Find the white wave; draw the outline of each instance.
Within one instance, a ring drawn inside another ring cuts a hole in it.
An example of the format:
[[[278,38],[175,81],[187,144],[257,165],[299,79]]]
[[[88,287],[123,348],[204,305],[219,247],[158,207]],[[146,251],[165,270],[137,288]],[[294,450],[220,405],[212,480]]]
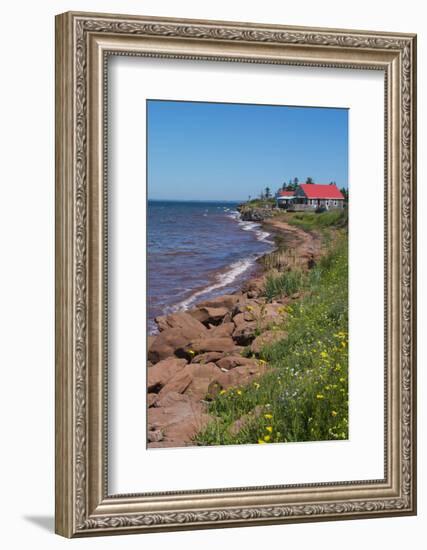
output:
[[[235,211],[227,215],[229,217],[237,221],[242,230],[247,231],[254,231],[257,238],[257,240],[265,242],[272,245],[275,243],[271,240],[267,238],[270,237],[270,233],[265,231],[261,229],[261,224],[257,222],[247,221],[241,220],[239,212]]]
[[[219,273],[216,277],[216,281],[211,285],[205,288],[199,290],[194,293],[188,298],[169,308],[168,308],[167,312],[174,312],[179,310],[188,309],[197,301],[199,297],[218,289],[222,288],[232,283],[235,279],[241,275],[250,267],[254,264],[255,258],[248,258],[236,262],[230,265],[230,267],[225,273]]]

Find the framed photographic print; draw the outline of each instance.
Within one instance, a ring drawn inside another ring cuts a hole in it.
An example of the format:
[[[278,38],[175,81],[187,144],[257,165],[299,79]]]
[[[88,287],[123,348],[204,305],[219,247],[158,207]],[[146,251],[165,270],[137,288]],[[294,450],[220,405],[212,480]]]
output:
[[[416,514],[415,319],[416,36],[409,34],[308,28],[69,12],[56,19],[56,532],[67,537],[406,515]]]

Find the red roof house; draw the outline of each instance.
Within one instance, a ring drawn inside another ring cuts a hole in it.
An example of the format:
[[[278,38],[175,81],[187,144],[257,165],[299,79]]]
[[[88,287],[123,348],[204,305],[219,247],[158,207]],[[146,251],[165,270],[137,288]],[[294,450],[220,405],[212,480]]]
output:
[[[344,200],[344,196],[335,184],[300,184],[299,187],[303,192],[307,199],[323,199]]]
[[[276,194],[277,205],[282,208],[298,211],[325,209],[340,209],[344,207],[344,196],[335,184],[313,184],[299,184],[295,191],[285,191],[281,190]]]

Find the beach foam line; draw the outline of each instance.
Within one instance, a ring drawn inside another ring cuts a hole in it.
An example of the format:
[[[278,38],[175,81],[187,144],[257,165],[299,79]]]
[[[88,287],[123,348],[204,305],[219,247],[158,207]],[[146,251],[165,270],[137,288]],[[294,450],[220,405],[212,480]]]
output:
[[[166,310],[165,313],[175,312],[181,310],[187,310],[202,296],[227,286],[235,281],[235,280],[252,266],[253,266],[257,257],[247,258],[233,263],[226,272],[216,274],[216,282],[202,289],[198,290],[184,300]]]
[[[238,222],[238,225],[242,227],[240,228],[245,231],[252,231],[256,234],[257,240],[265,242],[272,245],[275,243],[268,238],[271,234],[261,229],[261,224],[256,222],[249,221],[245,221],[241,220],[239,212],[235,211],[226,215]]]

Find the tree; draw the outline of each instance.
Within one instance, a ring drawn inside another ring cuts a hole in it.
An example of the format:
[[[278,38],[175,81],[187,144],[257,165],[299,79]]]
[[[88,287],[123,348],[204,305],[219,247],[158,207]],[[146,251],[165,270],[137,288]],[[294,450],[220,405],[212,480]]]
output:
[[[270,187],[269,189],[268,185],[265,189],[265,198],[267,199],[271,197]]]
[[[260,195],[261,196],[259,196],[261,200],[264,200],[265,196],[264,198],[264,194],[263,190],[261,190]]]
[[[311,177],[307,177],[306,182],[308,184],[312,184],[314,183],[312,178]]]
[[[287,185],[286,181],[284,181],[282,186],[282,190],[286,190],[287,189]]]
[[[293,181],[294,185],[297,186],[299,182],[298,178],[296,176]]]
[[[344,197],[344,203],[347,204],[349,198],[348,189],[347,189],[343,187],[340,190]]]

